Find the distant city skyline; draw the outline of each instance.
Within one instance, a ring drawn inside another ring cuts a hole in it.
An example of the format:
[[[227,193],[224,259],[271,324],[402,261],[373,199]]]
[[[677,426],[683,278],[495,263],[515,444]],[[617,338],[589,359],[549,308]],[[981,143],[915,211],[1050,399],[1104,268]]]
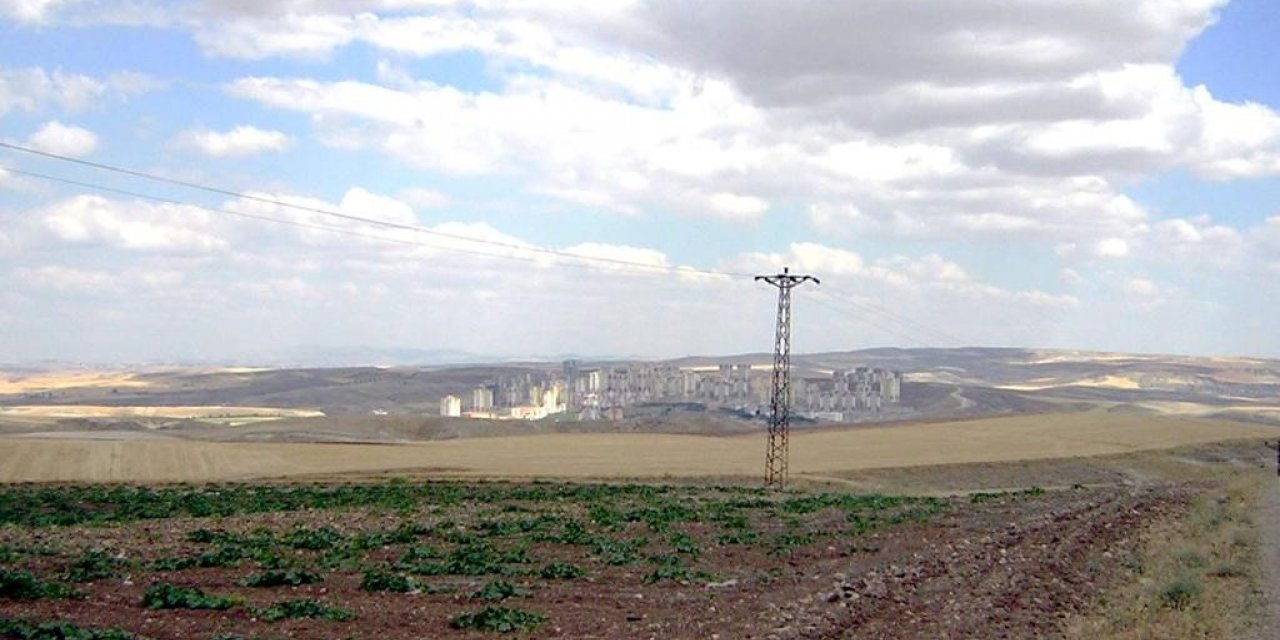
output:
[[[809,353],[879,347],[1001,346],[1201,355],[1280,356],[1280,335],[1269,329],[1280,307],[1280,58],[1280,4],[1263,0],[1140,0],[1134,3],[871,0],[854,3],[790,3],[759,0],[558,2],[353,2],[193,0],[173,3],[0,0],[0,144],[0,227],[0,362],[242,362],[299,347],[439,350],[483,355],[578,354],[647,358],[765,352],[771,347],[776,292],[750,277],[789,268],[823,280],[795,293],[793,351]],[[166,183],[76,163],[77,159],[168,178]]]
[[[491,420],[601,420],[618,421],[628,417],[637,406],[694,404],[706,409],[731,412],[747,418],[769,415],[773,380],[772,365],[721,363],[715,366],[678,366],[668,363],[635,363],[595,365],[577,360],[566,360],[559,371],[549,368],[539,372],[498,375],[461,395],[447,393],[439,399],[439,416]],[[854,422],[913,414],[913,410],[898,408],[902,393],[903,373],[864,365],[846,369],[836,369],[820,374],[797,372],[791,383],[791,404],[795,417],[818,421]]]

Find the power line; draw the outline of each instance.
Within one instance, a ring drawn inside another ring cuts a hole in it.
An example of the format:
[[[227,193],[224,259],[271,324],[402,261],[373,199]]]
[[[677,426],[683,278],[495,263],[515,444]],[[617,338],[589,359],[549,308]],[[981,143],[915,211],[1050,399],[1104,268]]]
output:
[[[951,343],[959,347],[965,341],[947,331],[922,322],[911,316],[899,313],[872,302],[860,299],[858,295],[850,291],[837,288],[829,288],[832,292],[839,295],[850,304],[888,317],[905,326],[926,335],[932,336],[932,340]]]
[[[0,165],[0,169],[14,174],[162,203],[196,208],[210,212],[385,242],[486,257],[537,262],[539,256],[555,257],[569,262],[558,262],[558,266],[578,268],[607,267],[609,271],[647,275],[685,274],[743,279],[752,278],[754,274],[643,263],[616,258],[582,255],[559,250],[461,235],[409,224],[371,218],[190,181],[172,178],[120,166],[81,159],[1,141],[0,148],[95,169],[152,181],[378,227],[410,232],[424,236],[500,249],[515,253],[498,253],[472,248],[444,245],[371,234],[352,229],[256,214],[207,205]],[[891,320],[895,324],[881,327],[887,331],[923,346],[940,341],[960,345],[964,342],[951,334],[870,302],[859,300],[855,294],[828,286],[823,293],[815,295],[815,302],[843,313],[822,299],[853,307],[860,313],[871,313]]]
[[[459,247],[451,247],[403,238],[396,238],[366,233],[355,230],[295,220],[291,220],[220,208],[112,187],[0,165],[0,170],[16,174],[84,188],[172,205],[195,208],[216,213],[350,236],[379,241],[487,257],[527,261],[537,259],[527,256],[493,253]],[[667,271],[669,267],[634,263],[634,267],[644,267],[652,270],[637,273],[652,274],[655,269]],[[590,261],[595,258],[573,254],[563,254],[565,258]],[[587,265],[569,263],[562,266],[587,269]],[[610,264],[609,270],[624,271],[621,266]]]
[[[445,239],[495,247],[526,253],[550,256],[573,260],[643,269],[650,274],[655,272],[740,278],[750,278],[754,274],[726,272],[688,267],[656,265],[614,258],[581,255],[559,250],[467,236],[427,228],[416,225],[376,219],[277,199],[189,181],[171,178],[128,168],[80,159],[0,141],[0,147],[20,152],[100,170],[182,187],[370,225],[412,232]],[[207,210],[274,222],[289,224],[295,223],[267,216],[257,216],[198,204],[191,202],[160,197],[8,167],[0,167],[14,173],[109,192],[173,204],[198,207]],[[422,245],[444,250],[450,250],[494,257],[515,257],[436,245]],[[314,225],[318,229],[336,231],[335,228]]]
[[[830,310],[843,317],[847,316],[860,323],[871,326],[871,321],[866,312],[851,305],[837,304],[843,302],[839,298],[826,294],[817,294],[811,293],[807,296],[812,303]],[[905,341],[908,345],[928,346],[930,341],[923,338],[920,334],[903,330],[894,324],[887,324],[881,323],[874,326]]]
[[[954,335],[942,330],[917,321],[910,317],[875,304],[858,300],[854,295],[836,288],[828,288],[821,292],[811,292],[809,297],[815,303],[839,313],[854,316],[865,321],[864,316],[869,315],[875,316],[890,322],[874,325],[882,330],[902,338],[908,342],[924,347],[936,345],[940,342],[962,347],[964,341]]]

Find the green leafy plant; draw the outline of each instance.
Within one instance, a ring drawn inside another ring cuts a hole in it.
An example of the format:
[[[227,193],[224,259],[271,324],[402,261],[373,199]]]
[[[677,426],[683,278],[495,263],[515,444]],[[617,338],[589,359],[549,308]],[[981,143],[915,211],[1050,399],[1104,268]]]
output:
[[[414,545],[407,548],[395,564],[395,568],[400,570],[414,572],[418,566],[426,562],[432,562],[444,558],[445,554],[440,550],[434,547],[426,545]]]
[[[748,545],[756,543],[759,537],[754,531],[735,531],[722,534],[717,537],[717,544],[722,546],[735,545]]]
[[[85,553],[69,565],[62,575],[62,579],[71,582],[80,583],[119,577],[126,562],[122,559],[98,550],[92,550]]]
[[[213,530],[201,528],[188,532],[185,537],[188,541],[196,543],[208,543],[226,540],[229,536],[226,531],[218,530]]]
[[[652,584],[662,581],[675,581],[679,582],[699,580],[711,577],[703,572],[694,571],[685,565],[683,557],[675,554],[664,554],[649,557],[648,561],[656,566],[654,570],[642,577],[643,584]]]
[[[252,575],[241,583],[245,586],[257,587],[295,586],[318,583],[323,580],[322,575],[310,571],[293,569],[289,570],[266,570]]]
[[[449,552],[442,561],[413,563],[406,564],[407,569],[418,575],[511,575],[523,573],[525,571],[509,568],[508,564],[527,564],[533,561],[524,548],[501,550],[486,541],[472,541]]]
[[[79,597],[81,593],[64,585],[42,581],[29,571],[20,570],[0,569],[0,598],[14,600],[58,599]]]
[[[415,590],[417,586],[415,581],[401,574],[382,568],[375,568],[364,572],[360,585],[361,590],[374,592],[381,591],[405,593]]]
[[[120,629],[86,629],[64,622],[48,622],[35,624],[19,620],[0,617],[0,638],[13,638],[19,640],[147,640],[143,637]]]
[[[147,588],[142,599],[142,606],[151,609],[205,609],[220,610],[232,608],[237,602],[235,598],[209,595],[199,589],[182,587],[164,583],[156,583]]]
[[[792,533],[786,533],[777,536],[771,540],[771,544],[769,552],[772,555],[781,555],[789,553],[795,549],[812,544],[815,540],[815,536],[811,533],[796,534]]]
[[[244,548],[238,545],[224,545],[213,551],[202,553],[195,558],[195,566],[208,568],[225,567],[233,567],[237,566],[250,555]]]
[[[300,527],[293,530],[284,536],[285,544],[295,549],[312,550],[324,550],[333,548],[343,542],[345,538],[342,533],[328,526],[314,529]]]
[[[1183,575],[1162,587],[1159,593],[1160,602],[1165,606],[1177,610],[1183,610],[1190,606],[1200,595],[1202,591],[1202,587],[1199,582],[1189,575]]]
[[[527,595],[525,591],[506,581],[499,580],[489,582],[471,595],[473,599],[493,601],[499,601],[514,597]]]
[[[592,542],[592,552],[606,564],[615,566],[633,564],[639,561],[638,551],[648,543],[648,538],[640,537],[630,540],[616,540],[607,536],[599,536]]]
[[[330,606],[314,600],[305,598],[278,602],[268,607],[255,610],[254,614],[260,619],[269,622],[274,622],[286,619],[302,618],[319,619],[334,621],[344,621],[352,619],[356,616],[349,610]]]
[[[196,558],[192,557],[170,557],[166,558],[160,558],[147,564],[147,568],[153,571],[178,571],[188,569],[196,566]]]
[[[572,579],[580,577],[585,574],[585,570],[580,567],[573,564],[561,562],[554,562],[543,567],[539,572],[539,576],[544,579]]]
[[[455,629],[507,633],[534,630],[546,620],[546,615],[502,606],[487,606],[481,610],[461,613],[451,619],[450,626]]]
[[[652,571],[643,576],[642,581],[645,584],[652,584],[663,581],[687,582],[705,578],[707,575],[701,572],[696,572],[686,567],[678,566],[663,565],[657,567]]]
[[[702,550],[697,544],[693,537],[683,532],[673,533],[670,539],[672,546],[677,553],[696,555],[700,554]]]

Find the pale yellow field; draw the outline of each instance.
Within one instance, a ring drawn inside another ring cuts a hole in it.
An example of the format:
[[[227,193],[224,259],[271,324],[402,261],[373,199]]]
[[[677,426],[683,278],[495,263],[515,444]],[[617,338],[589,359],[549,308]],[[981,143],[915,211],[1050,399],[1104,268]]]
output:
[[[20,405],[0,408],[0,416],[52,417],[56,418],[129,417],[149,417],[186,419],[197,418],[263,417],[321,417],[325,415],[322,411],[263,407],[197,406],[105,406],[83,405]]]
[[[1026,383],[1014,385],[1000,385],[994,388],[1011,390],[1032,391],[1069,386],[1086,387],[1108,389],[1122,389],[1131,390],[1140,389],[1141,385],[1135,380],[1126,376],[1119,376],[1107,375],[1073,380],[1067,380],[1056,378],[1044,378],[1027,381]]]
[[[63,438],[0,438],[0,481],[202,481],[352,472],[435,470],[455,475],[511,477],[638,477],[736,475],[753,476],[761,472],[765,440],[763,434],[727,437],[644,434],[568,434],[466,439],[399,445],[285,444],[210,443],[169,440],[98,441]],[[790,471],[794,474],[827,474],[859,469],[1088,456],[1173,447],[1223,440],[1279,436],[1280,428],[1173,417],[1150,417],[1088,413],[1004,418],[792,433]]]
[[[67,372],[65,373],[52,373],[21,377],[0,377],[0,394],[11,394],[46,391],[74,388],[130,387],[149,387],[149,382],[136,379],[135,374],[122,372]]]

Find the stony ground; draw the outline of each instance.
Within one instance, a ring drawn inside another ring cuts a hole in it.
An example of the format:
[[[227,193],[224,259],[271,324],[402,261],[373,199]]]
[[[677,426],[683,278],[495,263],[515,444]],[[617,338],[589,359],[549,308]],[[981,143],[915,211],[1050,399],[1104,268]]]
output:
[[[0,617],[18,626],[65,620],[81,629],[118,629],[155,639],[491,637],[509,625],[517,637],[616,638],[1051,638],[1067,618],[1083,611],[1111,584],[1146,524],[1181,510],[1190,490],[1170,485],[983,493],[957,498],[891,498],[843,493],[771,493],[736,487],[395,482],[353,485],[170,487],[161,489],[15,486],[0,492]],[[227,608],[197,609],[178,599],[176,609],[143,606],[163,586],[198,590]],[[246,586],[268,574],[296,585]],[[296,601],[309,603],[291,612],[315,616],[272,618]]]

